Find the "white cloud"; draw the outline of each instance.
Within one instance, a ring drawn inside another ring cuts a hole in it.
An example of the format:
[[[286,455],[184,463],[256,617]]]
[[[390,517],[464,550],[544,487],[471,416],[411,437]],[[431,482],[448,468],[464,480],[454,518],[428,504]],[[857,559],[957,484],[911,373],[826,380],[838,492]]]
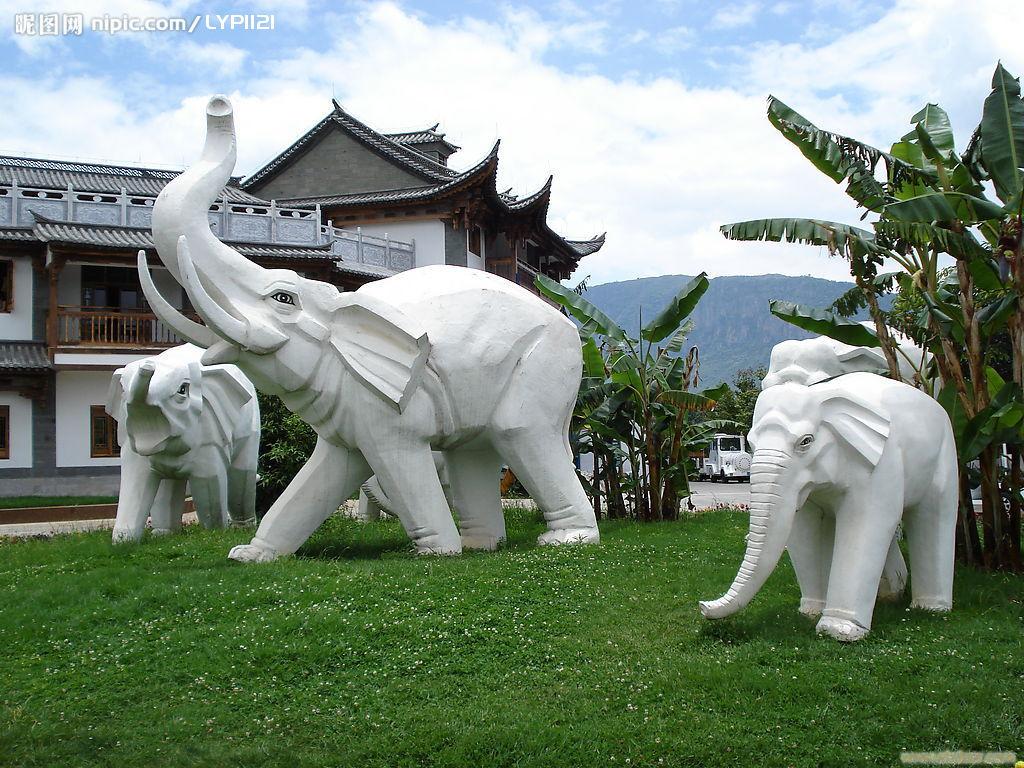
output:
[[[672,55],[691,48],[697,40],[696,33],[689,27],[681,25],[665,29],[655,34],[652,43],[654,49],[664,55]]]
[[[726,5],[719,8],[712,18],[709,26],[714,29],[730,29],[749,25],[753,23],[760,10],[760,4],[756,2],[749,2],[741,4]]]
[[[215,75],[223,77],[233,75],[240,70],[248,55],[246,51],[226,43],[214,43],[200,44],[190,39],[178,44],[177,51],[190,66],[208,72],[212,70]]]
[[[720,223],[767,216],[811,216],[855,222],[858,213],[838,187],[814,170],[765,120],[764,99],[771,91],[821,125],[882,144],[903,133],[906,120],[928,99],[947,106],[962,135],[974,127],[997,56],[1013,73],[1024,73],[1024,58],[1011,30],[1024,28],[1022,4],[989,0],[966,7],[951,0],[902,0],[876,24],[846,32],[823,44],[759,45],[715,87],[694,87],[677,78],[609,77],[565,71],[547,62],[565,22],[514,9],[492,23],[469,17],[443,23],[430,21],[389,2],[366,5],[358,17],[316,21],[339,31],[328,50],[297,49],[245,63],[250,75],[233,95],[239,131],[239,174],[254,171],[329,111],[332,83],[339,100],[358,117],[386,132],[437,122],[463,150],[451,159],[459,168],[474,164],[501,136],[500,184],[522,194],[536,190],[551,171],[555,175],[550,221],[557,230],[574,239],[608,231],[606,248],[583,260],[577,277],[592,274],[595,282],[666,273],[755,274],[770,272],[845,277],[844,264],[807,247],[726,242],[716,231]],[[194,96],[173,106],[141,88],[134,90],[119,76],[66,79],[44,75],[31,79],[0,73],[0,99],[20,108],[0,113],[3,151],[180,165],[195,159],[202,145],[204,86],[196,85]]]

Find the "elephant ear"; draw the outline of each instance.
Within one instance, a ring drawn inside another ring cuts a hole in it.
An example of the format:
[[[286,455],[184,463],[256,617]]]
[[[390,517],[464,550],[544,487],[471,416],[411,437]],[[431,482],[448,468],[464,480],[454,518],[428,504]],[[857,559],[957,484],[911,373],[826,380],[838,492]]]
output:
[[[108,390],[105,406],[105,412],[117,421],[118,444],[122,446],[127,438],[126,428],[127,414],[125,384],[126,368],[119,368],[113,374]]]
[[[837,353],[838,359],[847,372],[867,372],[882,375],[888,375],[888,365],[881,353],[867,347],[854,347]]]
[[[253,392],[248,381],[236,366],[226,364],[203,367],[202,372],[201,384],[204,409],[209,411],[212,417],[203,420],[206,429],[216,430],[213,434],[207,433],[207,439],[221,443],[227,442],[235,432],[239,410],[253,399]]]
[[[343,295],[333,317],[331,344],[339,354],[344,364],[355,377],[386,402],[402,411],[421,382],[430,350],[430,343],[425,329],[412,319],[393,306],[374,297],[353,292]]]
[[[836,433],[838,437],[849,445],[872,467],[876,466],[882,455],[890,430],[890,416],[886,410],[875,404],[871,404],[848,391],[829,396],[822,401],[822,422]]]

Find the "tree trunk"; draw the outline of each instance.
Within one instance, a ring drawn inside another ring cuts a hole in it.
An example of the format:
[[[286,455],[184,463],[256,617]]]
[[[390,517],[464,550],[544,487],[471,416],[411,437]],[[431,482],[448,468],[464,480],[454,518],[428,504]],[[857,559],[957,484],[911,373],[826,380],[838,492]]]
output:
[[[966,565],[973,566],[979,566],[982,562],[982,555],[970,486],[966,473],[961,473],[959,485],[960,491],[960,503],[958,507],[958,522],[956,534],[956,551],[958,560]]]

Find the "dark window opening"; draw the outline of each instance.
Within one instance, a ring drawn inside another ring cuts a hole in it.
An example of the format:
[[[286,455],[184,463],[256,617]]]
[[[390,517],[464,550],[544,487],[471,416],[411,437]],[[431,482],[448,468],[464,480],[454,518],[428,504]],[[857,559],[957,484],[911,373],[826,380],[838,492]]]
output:
[[[0,263],[0,313],[9,313],[13,311],[13,294],[14,272],[14,265],[13,261],[3,260]]]
[[[117,442],[117,422],[106,413],[104,406],[100,405],[92,405],[90,409],[90,455],[95,458],[106,457],[116,457],[120,455],[120,448]]]
[[[0,459],[10,459],[10,407],[6,405],[0,405]]]
[[[475,226],[469,230],[468,249],[470,252],[478,256],[482,256],[482,228]]]

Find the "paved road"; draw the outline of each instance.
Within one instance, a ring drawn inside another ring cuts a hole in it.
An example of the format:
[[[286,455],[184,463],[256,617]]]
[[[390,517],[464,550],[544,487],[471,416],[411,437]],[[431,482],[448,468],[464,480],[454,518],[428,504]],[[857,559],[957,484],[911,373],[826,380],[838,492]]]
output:
[[[749,505],[750,497],[750,487],[748,482],[739,483],[735,482],[727,483],[691,482],[691,500],[697,509],[703,509],[721,506]]]

